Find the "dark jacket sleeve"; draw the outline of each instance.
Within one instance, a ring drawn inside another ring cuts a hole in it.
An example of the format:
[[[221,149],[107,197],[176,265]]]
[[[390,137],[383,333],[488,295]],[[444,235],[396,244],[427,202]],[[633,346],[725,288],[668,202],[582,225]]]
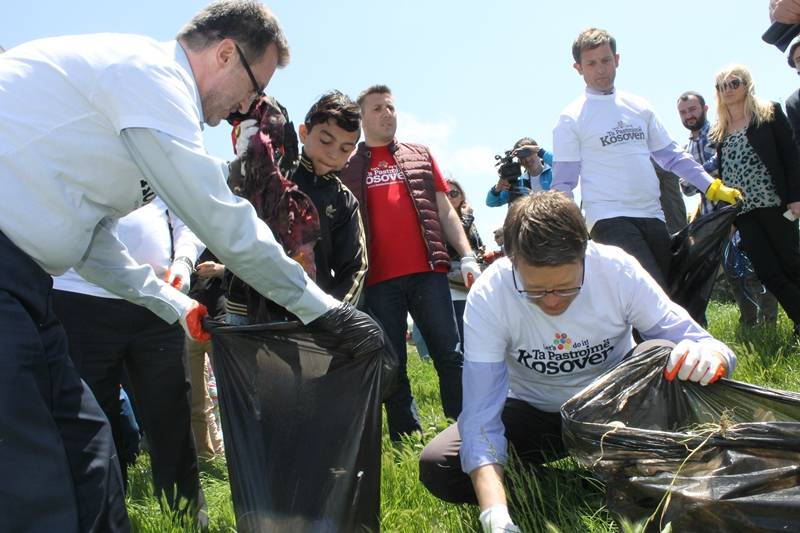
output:
[[[785,177],[786,195],[785,202],[790,203],[800,201],[800,156],[791,125],[782,110],[780,104],[774,103],[774,118],[771,125],[776,146],[778,157],[781,161]]]
[[[365,280],[368,266],[365,232],[360,214],[358,201],[348,188],[342,185],[337,197],[336,218],[331,227],[332,253],[330,264],[333,271],[333,282],[330,294],[336,298],[354,305],[358,304]]]
[[[792,128],[795,141],[795,143],[800,150],[800,88],[788,97],[785,103],[787,117]]]

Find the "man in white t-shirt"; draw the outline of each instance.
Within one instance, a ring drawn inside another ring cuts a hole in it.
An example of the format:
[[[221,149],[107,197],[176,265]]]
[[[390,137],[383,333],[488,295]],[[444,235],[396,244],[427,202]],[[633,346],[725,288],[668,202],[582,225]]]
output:
[[[325,294],[289,259],[247,200],[235,197],[226,186],[227,164],[207,154],[202,141],[202,122],[214,126],[235,111],[246,112],[278,67],[289,63],[288,43],[276,19],[262,4],[249,0],[222,0],[200,11],[171,42],[161,43],[141,36],[106,34],[50,38],[23,44],[0,54],[0,293],[0,365],[0,468],[5,480],[0,486],[0,513],[5,529],[53,531],[127,530],[129,525],[122,497],[119,469],[107,419],[69,361],[65,335],[50,305],[51,275],[59,275],[72,266],[83,278],[148,309],[169,323],[179,321],[193,338],[207,337],[200,324],[205,308],[157,278],[150,267],[136,264],[115,235],[115,221],[158,196],[226,265],[251,286],[316,328],[336,333],[357,357],[383,347],[381,330],[371,319]]]
[[[710,199],[733,203],[739,194],[713,178],[670,138],[647,101],[637,96],[616,90],[614,86],[616,69],[619,63],[615,39],[604,30],[591,28],[582,32],[573,44],[574,67],[586,83],[586,91],[563,110],[553,133],[554,164],[552,189],[571,194],[580,179],[582,204],[593,241],[616,245],[633,255],[661,286],[665,288],[670,256],[670,240],[660,202],[659,182],[650,160],[650,156],[665,170],[676,174],[705,192]]]
[[[511,206],[504,226],[506,257],[493,263],[476,282],[469,295],[465,315],[464,391],[463,410],[459,420],[427,445],[420,460],[420,479],[435,496],[454,503],[477,503],[481,510],[481,522],[485,532],[516,531],[508,512],[502,474],[510,441],[523,461],[539,464],[567,454],[561,438],[560,407],[565,401],[630,354],[636,346],[631,332],[635,327],[650,346],[659,342],[674,346],[665,371],[666,379],[690,380],[705,385],[732,373],[737,359],[727,346],[711,337],[680,307],[672,302],[637,261],[621,249],[588,241],[587,227],[577,206],[566,195],[552,190],[521,199]]]

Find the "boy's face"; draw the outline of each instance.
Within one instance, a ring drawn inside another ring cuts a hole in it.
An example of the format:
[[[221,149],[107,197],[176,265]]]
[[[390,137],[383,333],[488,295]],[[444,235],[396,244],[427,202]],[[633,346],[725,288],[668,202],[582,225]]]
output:
[[[300,139],[304,146],[306,154],[313,164],[315,174],[320,176],[333,171],[340,171],[347,161],[349,156],[354,150],[359,138],[359,130],[350,132],[337,125],[334,119],[330,119],[326,122],[314,125],[309,131],[304,123],[299,126]]]

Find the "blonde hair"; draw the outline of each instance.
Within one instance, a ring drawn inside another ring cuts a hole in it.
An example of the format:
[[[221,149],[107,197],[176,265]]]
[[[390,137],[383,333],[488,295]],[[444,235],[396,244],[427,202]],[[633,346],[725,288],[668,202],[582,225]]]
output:
[[[748,69],[744,65],[733,64],[722,69],[716,74],[715,85],[717,87],[730,78],[739,78],[745,86],[746,93],[744,105],[746,112],[750,114],[752,124],[758,126],[773,119],[774,110],[772,104],[755,96],[752,77]],[[716,88],[717,113],[718,119],[709,132],[709,140],[719,144],[729,132],[730,114],[727,104],[722,100],[720,90]]]

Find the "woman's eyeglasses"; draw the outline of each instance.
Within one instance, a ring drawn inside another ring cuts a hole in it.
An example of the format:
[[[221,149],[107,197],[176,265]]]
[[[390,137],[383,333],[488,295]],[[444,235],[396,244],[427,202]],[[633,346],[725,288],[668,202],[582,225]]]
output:
[[[730,80],[722,83],[715,84],[717,91],[722,92],[726,92],[730,90],[735,90],[739,88],[743,83],[742,79],[734,78]]]
[[[447,194],[450,198],[454,198],[454,199],[459,197],[462,196],[462,192],[459,190],[454,188],[449,190]]]

